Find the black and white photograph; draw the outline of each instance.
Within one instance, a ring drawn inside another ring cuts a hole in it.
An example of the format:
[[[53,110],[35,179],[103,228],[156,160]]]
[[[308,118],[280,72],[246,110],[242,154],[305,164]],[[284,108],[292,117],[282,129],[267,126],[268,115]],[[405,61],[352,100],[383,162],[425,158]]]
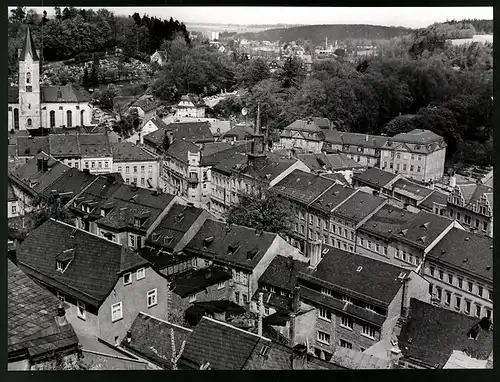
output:
[[[34,371],[180,370],[292,370],[493,369],[493,7],[315,7],[235,6],[83,7],[69,6],[14,6],[8,8],[8,153],[7,189],[8,251],[7,258],[8,371]]]

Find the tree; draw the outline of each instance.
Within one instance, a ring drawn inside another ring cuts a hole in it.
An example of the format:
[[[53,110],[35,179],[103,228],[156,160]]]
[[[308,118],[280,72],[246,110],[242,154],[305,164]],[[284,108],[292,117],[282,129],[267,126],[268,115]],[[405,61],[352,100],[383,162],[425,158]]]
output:
[[[91,82],[87,66],[85,66],[84,73],[82,79],[82,85],[86,90],[90,89],[91,85]]]
[[[10,21],[14,23],[20,24],[24,22],[26,15],[25,7],[19,6],[16,7],[16,8],[10,11],[11,12]]]
[[[276,233],[285,233],[289,232],[292,226],[294,219],[293,207],[289,201],[275,193],[267,190],[259,190],[258,192],[247,194],[244,193],[239,196],[239,204],[231,208],[226,215],[227,223],[246,226],[257,230]]]
[[[90,79],[90,83],[93,89],[94,89],[98,88],[99,82],[99,60],[97,56],[95,56],[92,66],[91,70]]]
[[[48,21],[47,12],[45,9],[43,13],[42,24],[45,26],[46,25]]]
[[[167,152],[170,146],[170,142],[169,138],[167,134],[165,134],[163,140],[162,145],[164,152]]]

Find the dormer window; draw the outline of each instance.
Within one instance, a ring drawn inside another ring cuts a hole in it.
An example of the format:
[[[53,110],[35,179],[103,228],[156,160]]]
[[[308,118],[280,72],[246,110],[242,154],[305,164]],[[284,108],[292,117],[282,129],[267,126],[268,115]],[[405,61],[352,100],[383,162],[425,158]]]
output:
[[[105,211],[102,207],[101,212],[101,216],[105,217],[103,216],[107,215],[105,213]]]
[[[64,273],[67,269],[74,258],[74,249],[69,249],[60,253],[56,258],[56,270],[59,272]]]

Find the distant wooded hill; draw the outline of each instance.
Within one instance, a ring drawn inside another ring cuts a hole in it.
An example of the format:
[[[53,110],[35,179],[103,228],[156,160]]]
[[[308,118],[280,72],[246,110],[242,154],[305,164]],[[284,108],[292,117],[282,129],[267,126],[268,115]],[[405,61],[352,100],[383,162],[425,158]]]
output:
[[[493,20],[477,19],[463,19],[465,20],[458,21],[452,20],[454,21],[448,21],[447,24],[458,24],[456,23],[471,24],[474,28],[476,33],[482,34],[493,34]]]
[[[389,39],[411,33],[412,29],[401,27],[393,27],[370,25],[310,25],[288,28],[272,29],[255,33],[244,33],[238,34],[238,37],[257,41],[284,41],[282,42],[301,40],[308,40],[316,45],[324,43],[326,38],[331,41],[335,40],[354,39],[366,39],[370,40]]]

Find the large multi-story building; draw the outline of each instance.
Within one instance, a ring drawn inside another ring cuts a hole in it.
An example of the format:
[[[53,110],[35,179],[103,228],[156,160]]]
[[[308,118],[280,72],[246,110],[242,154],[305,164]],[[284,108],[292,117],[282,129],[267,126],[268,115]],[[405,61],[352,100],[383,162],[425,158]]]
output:
[[[92,120],[92,109],[89,96],[74,88],[71,84],[64,86],[40,86],[40,51],[36,49],[30,28],[27,26],[23,47],[18,51],[19,69],[19,85],[9,87],[8,110],[8,130],[16,130],[37,129],[41,127],[70,127],[78,125],[90,125]]]
[[[447,211],[449,216],[459,222],[465,227],[474,232],[483,233],[493,238],[493,187],[484,184],[476,183],[468,183],[464,184],[456,184],[449,195],[447,202]]]
[[[484,316],[493,321],[493,239],[483,235],[465,232],[453,227],[427,255],[422,274],[430,283],[430,291],[433,297],[432,301],[441,306],[480,319]]]
[[[283,130],[280,136],[280,143],[275,145],[275,149],[293,149],[305,153],[320,153],[322,149],[325,136],[323,130],[319,125],[322,120],[314,119],[311,118],[306,120],[298,120],[287,126]]]

